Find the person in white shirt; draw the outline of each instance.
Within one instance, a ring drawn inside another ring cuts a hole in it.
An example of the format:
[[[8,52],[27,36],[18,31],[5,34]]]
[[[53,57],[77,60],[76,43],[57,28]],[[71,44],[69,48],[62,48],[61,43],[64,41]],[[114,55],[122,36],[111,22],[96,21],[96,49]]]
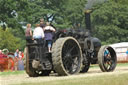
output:
[[[44,32],[42,28],[41,28],[39,24],[36,24],[36,28],[34,29],[33,36],[34,39],[43,39],[44,37]]]

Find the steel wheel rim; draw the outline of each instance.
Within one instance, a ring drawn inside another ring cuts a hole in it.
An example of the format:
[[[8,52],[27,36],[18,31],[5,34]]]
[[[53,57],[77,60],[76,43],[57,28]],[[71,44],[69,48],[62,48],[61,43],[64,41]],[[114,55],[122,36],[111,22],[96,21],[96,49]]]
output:
[[[110,71],[114,68],[116,64],[115,65],[116,61],[115,56],[113,54],[107,47],[104,51],[103,57],[104,56],[103,60],[103,64],[104,68],[106,71]]]
[[[74,40],[70,39],[71,40],[67,40],[64,44],[62,48],[62,60],[63,66],[65,69],[69,74],[73,74],[79,70],[80,66],[80,55],[81,57],[80,53],[80,49],[78,45]]]

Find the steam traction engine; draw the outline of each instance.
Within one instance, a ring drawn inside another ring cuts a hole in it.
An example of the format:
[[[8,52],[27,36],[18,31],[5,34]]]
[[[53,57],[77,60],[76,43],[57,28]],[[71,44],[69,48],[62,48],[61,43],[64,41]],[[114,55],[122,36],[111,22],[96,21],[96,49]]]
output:
[[[81,73],[87,72],[90,66],[90,64],[94,64],[98,63],[100,67],[103,72],[109,72],[114,70],[116,66],[117,61],[116,54],[113,48],[109,46],[101,46],[101,43],[99,39],[97,38],[91,37],[90,33],[91,29],[90,20],[90,13],[87,11],[85,14],[86,28],[87,30],[78,29],[76,30],[59,30],[54,34],[54,38],[52,47],[52,51],[50,54],[47,50],[47,44],[43,39],[42,41],[38,40],[33,40],[27,41],[26,50],[26,70],[27,74],[31,77],[40,76],[45,76],[49,75],[51,71],[53,71],[59,75],[63,76],[68,75],[77,74],[75,73],[83,72]]]

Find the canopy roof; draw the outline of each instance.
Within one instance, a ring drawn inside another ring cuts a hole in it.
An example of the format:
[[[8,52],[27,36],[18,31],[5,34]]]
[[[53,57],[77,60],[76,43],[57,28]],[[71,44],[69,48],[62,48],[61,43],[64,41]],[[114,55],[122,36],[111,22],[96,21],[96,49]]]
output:
[[[112,46],[113,48],[118,47],[128,47],[128,42],[120,42],[122,43],[117,43],[109,45]]]

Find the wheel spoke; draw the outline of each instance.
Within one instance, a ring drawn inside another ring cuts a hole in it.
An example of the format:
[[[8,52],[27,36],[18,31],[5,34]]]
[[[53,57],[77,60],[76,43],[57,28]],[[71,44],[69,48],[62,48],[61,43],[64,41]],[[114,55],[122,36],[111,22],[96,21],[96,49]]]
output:
[[[71,66],[71,59],[67,58],[63,58],[63,63],[66,70],[69,70]]]
[[[76,58],[73,63],[73,65],[77,67],[78,65],[78,59]]]
[[[63,48],[63,56],[66,56],[67,52],[68,54],[70,49],[71,48],[69,44],[66,43]]]
[[[106,56],[105,54],[104,57],[104,64],[106,65],[104,65],[106,69],[107,70],[111,70],[112,67],[114,63],[113,59],[109,51],[107,50]],[[105,49],[105,51],[106,51],[106,50]]]
[[[72,59],[73,58],[79,57],[79,54],[76,54],[72,55]]]
[[[105,63],[105,68],[108,69],[108,65],[109,64]]]
[[[69,51],[70,52],[72,52],[76,47],[77,46],[72,46]]]
[[[65,45],[65,49],[66,53],[68,52],[71,47],[71,44],[67,42]]]
[[[77,54],[73,54],[75,55],[71,55],[67,57],[68,56],[64,56],[63,61],[65,62],[63,62],[66,70],[71,73],[72,72],[76,71],[78,64],[78,60],[77,60],[79,55]]]

